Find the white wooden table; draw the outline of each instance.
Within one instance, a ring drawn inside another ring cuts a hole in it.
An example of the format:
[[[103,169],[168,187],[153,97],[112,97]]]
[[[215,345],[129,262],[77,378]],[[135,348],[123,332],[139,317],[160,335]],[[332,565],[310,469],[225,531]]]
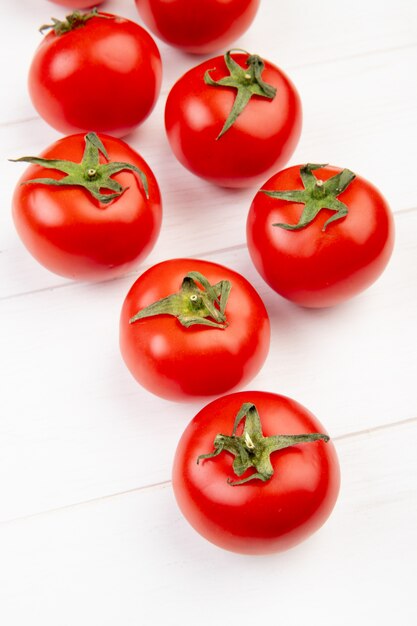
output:
[[[1,202],[0,227],[0,358],[0,625],[5,626],[108,626],[275,623],[290,626],[304,623],[337,626],[416,623],[417,528],[417,382],[417,176],[417,2],[409,1],[350,0],[348,5],[332,0],[264,0],[253,27],[235,44],[270,59],[289,73],[300,91],[304,110],[304,133],[291,163],[328,162],[352,169],[378,185],[394,210],[397,235],[393,258],[380,280],[363,295],[332,310],[303,311],[280,298],[265,285],[251,264],[245,245],[245,219],[255,190],[229,191],[208,185],[182,168],[171,154],[163,129],[163,111],[167,92],[177,77],[198,61],[158,42],[164,61],[164,82],[158,105],[144,125],[127,139],[150,163],[160,183],[164,202],[164,223],[158,243],[144,264],[123,278],[99,284],[71,282],[47,272],[30,257],[15,234],[10,209],[13,187],[24,168],[5,159],[39,152],[60,136],[36,115],[26,91],[26,71],[40,36],[36,28],[51,16],[64,16],[66,10],[43,0],[2,0],[0,132]],[[122,300],[135,277],[155,261],[186,255],[205,258],[228,265],[247,276],[265,300],[272,322],[272,346],[267,362],[250,387],[291,395],[311,409],[333,434],[342,468],[342,490],[333,515],[317,535],[289,552],[267,557],[245,557],[221,551],[198,536],[182,517],[174,501],[170,481],[171,464],[177,440],[202,403],[175,404],[158,399],[138,386],[125,368],[118,351],[118,318]],[[108,0],[102,7],[140,22],[133,0]],[[150,449],[158,436],[159,447],[151,464]]]

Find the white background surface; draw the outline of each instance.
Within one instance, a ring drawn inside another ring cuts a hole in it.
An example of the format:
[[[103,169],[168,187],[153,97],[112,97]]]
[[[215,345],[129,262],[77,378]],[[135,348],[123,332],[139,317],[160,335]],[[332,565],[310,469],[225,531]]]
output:
[[[373,0],[351,0],[348,5],[330,0],[265,0],[251,29],[235,43],[281,66],[295,82],[304,104],[304,130],[292,162],[326,162],[350,168],[378,185],[394,210],[397,235],[393,259],[381,279],[363,295],[332,310],[306,311],[282,300],[263,283],[252,266],[245,245],[245,219],[255,189],[230,191],[214,187],[192,176],[174,160],[163,132],[163,108],[169,88],[178,77],[200,59],[182,54],[157,41],[165,64],[161,97],[151,117],[126,140],[145,157],[159,180],[164,200],[164,221],[159,241],[144,265],[123,278],[97,285],[66,281],[40,267],[23,248],[13,228],[10,212],[11,193],[23,167],[5,159],[39,152],[60,136],[37,116],[26,93],[26,76],[31,57],[41,38],[36,28],[51,16],[62,17],[66,10],[43,0],[2,0],[0,135],[1,199],[0,228],[0,358],[0,623],[5,626],[106,626],[255,623],[346,625],[417,624],[415,596],[417,544],[416,450],[417,202],[416,179],[417,101],[417,3],[413,0],[390,3]],[[171,492],[170,470],[177,439],[202,403],[173,404],[151,396],[134,383],[118,352],[118,315],[124,296],[137,275],[156,261],[186,254],[223,263],[246,275],[265,300],[272,322],[272,347],[267,363],[250,387],[288,394],[312,409],[333,436],[341,462],[343,490],[329,522],[313,538],[289,552],[268,557],[246,557],[223,552],[199,537],[180,515]],[[108,0],[102,7],[140,22],[133,0]]]

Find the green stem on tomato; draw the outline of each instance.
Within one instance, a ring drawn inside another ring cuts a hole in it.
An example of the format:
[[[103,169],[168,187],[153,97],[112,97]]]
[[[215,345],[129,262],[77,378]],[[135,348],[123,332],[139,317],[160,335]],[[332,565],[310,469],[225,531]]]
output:
[[[186,328],[198,324],[221,329],[225,329],[228,325],[225,312],[227,303],[231,288],[231,283],[227,280],[223,280],[213,286],[201,273],[191,270],[184,278],[179,291],[155,302],[137,312],[128,322],[132,324],[142,319],[165,314],[174,316]]]
[[[138,174],[142,183],[147,199],[148,197],[148,182],[145,173],[136,166],[130,163],[109,161],[108,153],[96,133],[91,132],[85,135],[85,147],[83,156],[80,163],[66,160],[48,159],[27,156],[10,160],[16,162],[25,162],[61,172],[67,175],[60,179],[46,178],[39,178],[27,180],[22,184],[40,184],[60,187],[65,186],[80,186],[87,190],[91,195],[102,203],[107,204],[122,195],[128,189],[110,176],[124,170],[129,170]],[[100,153],[107,159],[108,163],[100,163]],[[106,189],[113,193],[100,193]]]
[[[252,96],[259,96],[272,100],[276,94],[276,88],[262,80],[262,73],[264,69],[264,61],[257,55],[251,55],[243,50],[236,49],[227,51],[223,58],[229,71],[229,75],[217,81],[213,80],[210,75],[211,70],[207,70],[204,76],[204,80],[207,85],[215,87],[230,87],[236,89],[237,91],[233,106],[220,133],[216,139],[220,139],[231,127],[235,122],[237,118],[243,111],[249,102]],[[242,52],[248,55],[246,62],[247,69],[242,68],[231,56],[232,51]]]
[[[325,181],[318,179],[313,175],[313,171],[325,167],[323,164],[306,164],[300,168],[300,173],[304,188],[303,190],[296,190],[274,191],[261,189],[261,192],[273,198],[295,203],[301,203],[305,205],[300,218],[297,224],[274,223],[273,226],[282,228],[288,230],[296,231],[308,226],[322,209],[328,209],[335,212],[325,223],[322,229],[325,232],[329,224],[347,216],[349,210],[347,205],[336,198],[350,185],[356,176],[351,170],[344,169],[339,173]]]
[[[270,457],[273,452],[302,443],[307,443],[321,440],[326,443],[330,440],[327,435],[320,433],[311,433],[295,435],[279,435],[264,437],[259,414],[256,407],[253,403],[247,402],[242,405],[236,416],[231,436],[219,434],[214,439],[214,450],[210,453],[198,455],[197,464],[202,460],[214,458],[224,451],[229,452],[236,457],[233,462],[233,471],[239,477],[252,467],[256,470],[244,479],[233,481],[228,479],[228,483],[232,486],[242,485],[256,479],[266,482],[271,479],[274,473]],[[245,419],[244,429],[241,436],[236,435],[239,424]]]
[[[88,20],[94,17],[98,17],[108,19],[108,16],[99,14],[97,8],[95,8],[90,11],[83,13],[79,11],[75,11],[67,16],[62,21],[55,18],[51,18],[53,24],[46,24],[41,26],[39,30],[43,35],[45,31],[53,30],[56,36],[60,36],[71,31],[84,26]]]

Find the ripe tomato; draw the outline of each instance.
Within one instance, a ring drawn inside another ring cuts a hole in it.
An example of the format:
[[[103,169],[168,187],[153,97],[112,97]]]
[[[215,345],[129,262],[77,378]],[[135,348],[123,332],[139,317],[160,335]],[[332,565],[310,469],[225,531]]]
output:
[[[62,6],[70,7],[74,9],[88,8],[102,4],[103,0],[95,0],[97,1],[91,0],[49,0],[49,1]]]
[[[301,104],[294,86],[281,70],[256,55],[228,53],[224,56],[208,60],[187,72],[173,87],[168,96],[165,114],[166,129],[172,150],[180,162],[192,172],[216,184],[231,187],[244,187],[260,181],[263,176],[288,160],[296,146],[301,130]]]
[[[305,408],[290,398],[266,392],[246,391],[225,396],[215,400],[202,409],[186,428],[178,445],[173,466],[173,488],[179,507],[190,524],[205,538],[224,549],[247,554],[270,553],[287,549],[301,542],[322,526],[332,511],[338,495],[340,480],[338,461],[335,450],[317,419]],[[248,480],[253,473],[257,475]]]
[[[70,21],[59,22],[54,29],[46,35],[35,53],[29,72],[29,92],[33,103],[38,112],[51,126],[64,133],[94,130],[119,136],[129,133],[149,115],[154,106],[159,93],[161,80],[161,60],[156,44],[148,33],[138,25],[127,19],[93,10],[87,14],[73,13]]]
[[[225,267],[211,262],[192,259],[174,259],[157,264],[140,276],[129,291],[123,305],[120,323],[120,342],[121,352],[127,366],[137,381],[152,393],[171,400],[183,400],[191,397],[221,394],[239,385],[244,385],[258,373],[268,353],[270,334],[269,320],[264,304],[257,293],[244,277]]]
[[[145,23],[153,33],[166,42],[187,52],[202,54],[210,53],[226,47],[244,33],[252,22],[260,4],[260,0],[197,0],[169,0],[135,0],[138,11]]]
[[[247,222],[247,242],[252,259],[259,272],[270,286],[281,295],[298,304],[308,307],[325,307],[334,305],[362,291],[374,282],[384,269],[391,255],[394,239],[394,226],[391,212],[385,200],[373,185],[348,170],[328,166],[309,164],[289,168],[271,177],[255,197],[250,209]]]
[[[108,278],[126,271],[149,253],[159,233],[161,222],[161,199],[157,182],[151,170],[144,160],[122,140],[107,136],[91,133],[85,137],[81,134],[66,137],[51,145],[42,155],[43,159],[66,159],[62,167],[68,171],[78,169],[82,178],[90,178],[92,193],[77,184],[73,173],[70,186],[53,186],[65,177],[62,171],[42,166],[42,159],[22,157],[33,164],[28,167],[17,185],[13,199],[13,216],[17,230],[23,242],[34,257],[49,270],[74,279],[89,279]],[[39,182],[27,183],[34,179],[52,183],[46,185]],[[107,190],[114,191],[114,195],[100,195]],[[68,164],[68,160],[79,164],[83,158],[82,165]],[[106,168],[112,176],[106,179]],[[59,167],[61,161],[50,164]]]

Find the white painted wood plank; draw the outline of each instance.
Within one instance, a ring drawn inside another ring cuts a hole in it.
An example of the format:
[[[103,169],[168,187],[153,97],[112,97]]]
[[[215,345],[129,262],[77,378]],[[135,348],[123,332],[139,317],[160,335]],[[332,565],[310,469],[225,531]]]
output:
[[[165,480],[169,477],[173,447],[184,427],[204,402],[181,405],[162,401],[143,390],[131,377],[121,360],[118,349],[118,317],[122,302],[134,278],[129,277],[106,283],[93,285],[71,285],[3,301],[0,331],[0,353],[3,359],[2,390],[0,397],[0,476],[8,476],[0,501],[0,519],[8,519]],[[393,258],[385,273],[373,287],[354,300],[329,310],[304,310],[283,300],[265,285],[252,266],[246,251],[242,248],[211,255],[209,259],[227,265],[247,276],[263,297],[271,318],[272,342],[270,354],[263,369],[249,387],[279,392],[294,397],[314,411],[334,436],[417,416],[415,397],[417,292],[416,239],[417,215],[415,211],[397,215],[397,243]],[[152,456],[156,438],[160,446]]]
[[[304,106],[304,129],[299,146],[291,162],[329,162],[356,171],[376,184],[386,196],[395,212],[417,206],[417,193],[415,189],[414,157],[417,134],[417,83],[409,78],[417,64],[417,47],[296,69],[291,73],[302,95]],[[160,237],[146,264],[179,255],[196,255],[244,243],[246,216],[256,189],[240,190],[225,190],[206,183],[185,170],[171,154],[163,128],[164,98],[161,98],[153,114],[143,127],[129,137],[129,141],[147,160],[157,176],[163,195],[164,219]],[[26,251],[18,238],[12,223],[10,209],[13,189],[24,167],[20,164],[10,163],[5,159],[26,154],[39,154],[41,150],[59,136],[37,118],[32,122],[0,128],[0,158],[1,178],[6,181],[3,191],[3,210],[0,214],[0,298],[62,284],[68,281],[39,267]]]
[[[222,551],[200,538],[180,515],[169,485],[124,495],[23,520],[2,526],[0,538],[0,586],[1,592],[0,621],[8,626],[21,626],[32,623],[48,626],[133,625],[141,624],[181,626],[240,623],[245,626],[266,621],[294,626],[305,623],[315,626],[350,626],[354,624],[415,624],[417,617],[414,589],[417,572],[417,549],[415,531],[417,520],[416,459],[414,442],[417,436],[417,426],[414,422],[336,441],[343,477],[340,498],[330,519],[316,535],[293,550],[268,557],[247,557]]]

